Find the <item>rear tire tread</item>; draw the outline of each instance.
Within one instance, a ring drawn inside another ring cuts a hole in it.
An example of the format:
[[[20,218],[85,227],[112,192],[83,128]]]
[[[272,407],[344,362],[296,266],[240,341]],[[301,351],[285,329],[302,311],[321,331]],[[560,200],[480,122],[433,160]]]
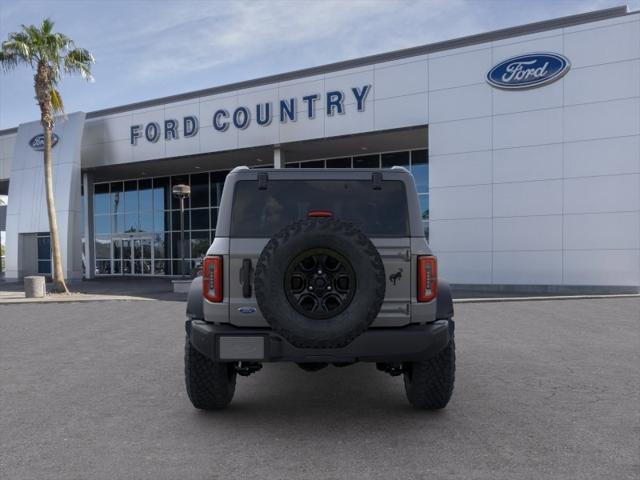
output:
[[[214,362],[196,350],[187,336],[185,343],[185,380],[187,393],[194,407],[203,410],[217,410],[225,408],[232,400],[235,392],[236,374],[233,363]]]
[[[453,337],[448,345],[437,355],[424,361],[416,362],[406,362],[405,367],[404,382],[407,399],[416,408],[429,410],[442,409],[448,404],[453,392],[455,377],[455,342]]]

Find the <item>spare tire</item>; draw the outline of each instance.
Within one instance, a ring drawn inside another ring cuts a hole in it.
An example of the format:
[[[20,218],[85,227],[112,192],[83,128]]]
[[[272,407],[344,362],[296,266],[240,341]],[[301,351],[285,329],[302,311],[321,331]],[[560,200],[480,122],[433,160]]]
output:
[[[385,275],[383,263],[377,250],[367,236],[350,223],[326,218],[298,221],[289,225],[271,238],[261,254],[255,269],[255,295],[262,314],[273,329],[295,346],[305,348],[335,348],[345,346],[368,328],[379,312],[385,296]]]

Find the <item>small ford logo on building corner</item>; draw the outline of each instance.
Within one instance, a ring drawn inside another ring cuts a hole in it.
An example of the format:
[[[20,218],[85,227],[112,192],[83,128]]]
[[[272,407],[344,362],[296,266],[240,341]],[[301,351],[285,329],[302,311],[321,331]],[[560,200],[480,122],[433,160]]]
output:
[[[568,59],[562,55],[554,53],[533,53],[510,58],[501,62],[492,68],[488,73],[486,78],[488,83],[497,88],[510,90],[534,88],[548,84],[560,78],[566,74],[570,67],[570,63]]]
[[[45,147],[44,134],[41,133],[34,136],[29,142],[30,147],[37,151],[44,151]],[[59,139],[58,135],[52,132],[51,145],[52,148],[58,143]]]

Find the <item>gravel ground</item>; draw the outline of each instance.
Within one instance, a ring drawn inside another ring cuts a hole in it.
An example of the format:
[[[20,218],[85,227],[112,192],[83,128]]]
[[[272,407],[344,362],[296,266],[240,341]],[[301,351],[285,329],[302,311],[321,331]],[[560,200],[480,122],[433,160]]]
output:
[[[307,373],[289,364],[268,364],[259,374],[239,379],[236,397],[229,409],[211,414],[191,408],[183,386],[183,303],[170,301],[16,305],[0,305],[0,478],[5,479],[302,479],[573,479],[638,479],[640,475],[640,300],[636,298],[469,304],[456,305],[458,366],[455,391],[450,405],[439,413],[416,411],[405,400],[401,379],[387,376],[366,364]]]

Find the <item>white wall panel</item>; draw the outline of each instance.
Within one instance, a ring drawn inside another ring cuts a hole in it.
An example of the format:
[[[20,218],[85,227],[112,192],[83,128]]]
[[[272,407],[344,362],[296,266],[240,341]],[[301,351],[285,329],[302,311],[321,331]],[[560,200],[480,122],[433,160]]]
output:
[[[435,250],[438,260],[438,275],[451,283],[468,284],[490,284],[492,280],[491,270],[492,270],[492,252],[468,252],[440,253]]]
[[[371,85],[371,90],[368,94],[369,101],[375,99],[375,92],[376,88],[374,80],[374,73],[373,66],[360,69],[352,69],[354,73],[346,73],[350,71],[336,72],[336,75],[328,74],[325,75],[325,91],[332,91],[336,90],[344,92],[344,105],[350,105],[357,103],[351,89],[355,87],[361,88],[365,85]]]
[[[456,87],[478,83],[484,83],[486,72],[491,68],[492,56],[492,52],[490,48],[484,48],[462,53],[455,54],[439,57],[431,57],[429,61],[429,90],[433,90]]]
[[[576,141],[630,135],[636,135],[640,133],[640,98],[593,103],[566,107],[564,111],[564,133],[565,141]]]
[[[280,99],[297,98],[297,108],[298,112],[307,112],[307,103],[301,99],[305,96],[315,94],[319,95],[319,99],[315,101],[316,112],[323,111],[326,104],[324,82],[324,75],[319,75],[302,80],[283,82],[279,84],[277,96]],[[274,114],[279,115],[279,103],[275,100],[271,108],[274,108]]]
[[[132,125],[134,125],[133,117],[132,113],[110,116],[103,118],[104,130],[104,135],[103,142],[109,142],[123,140],[130,140],[130,129]]]
[[[565,215],[564,220],[564,245],[566,249],[640,249],[640,212],[634,212]]]
[[[569,250],[564,252],[564,283],[568,285],[604,285],[627,286],[640,286],[640,250]]]
[[[631,22],[612,26],[585,30],[573,33],[566,33],[564,37],[564,47],[565,55],[571,60],[573,67],[579,67],[632,59],[640,57],[640,22]]]
[[[562,214],[562,180],[545,180],[547,181],[524,182],[495,184],[493,187],[493,213],[495,217],[510,216],[543,215]]]
[[[554,143],[558,143],[562,142],[562,108],[552,109],[502,115],[494,116],[493,142],[493,147],[497,149],[502,148],[516,147]]]
[[[382,130],[412,126],[425,125],[429,122],[428,115],[428,98],[427,93],[421,93],[406,96],[377,100],[374,107],[368,105],[367,110],[374,108],[375,130]]]
[[[492,247],[492,220],[488,218],[476,219],[440,220],[430,220],[429,241],[431,248],[438,252],[467,251],[491,251]]]
[[[562,169],[563,153],[562,144],[551,144],[538,146],[493,150],[493,178],[496,183],[507,182],[552,179],[562,178]]]
[[[566,105],[612,100],[631,97],[640,96],[640,59],[624,62],[612,63],[570,70],[564,78],[565,86],[564,101]]]
[[[497,115],[507,113],[513,113],[534,110],[538,110],[556,107],[561,107],[563,104],[564,78],[542,88],[514,91],[495,89],[493,91],[493,112]]]
[[[128,163],[133,161],[133,147],[128,139],[116,141],[102,144],[103,152],[103,156],[104,160],[107,165]]]
[[[491,185],[477,185],[475,186],[467,186],[451,187],[431,189],[430,194],[430,218],[434,220],[445,219],[470,218],[490,218],[492,214],[492,198]]]
[[[463,154],[435,155],[430,155],[429,160],[429,182],[430,188],[449,186],[453,186],[483,184],[488,184],[492,182],[491,174],[492,164],[492,151],[488,151],[461,153]]]
[[[561,250],[563,246],[563,215],[546,215],[540,216],[506,217],[493,219],[493,248],[497,251],[546,250]]]
[[[493,256],[493,283],[504,284],[555,285],[562,283],[562,270],[563,258],[562,251],[546,251],[542,252],[495,252]]]
[[[640,174],[630,174],[628,175],[600,176],[596,177],[566,179],[564,187],[564,207],[565,213],[588,213],[626,211],[638,211],[640,203]]]
[[[492,117],[483,117],[471,119],[431,124],[429,126],[429,141],[430,153],[434,155],[469,152],[474,151],[490,150],[492,147],[491,135],[492,127]]]
[[[105,140],[105,121],[102,119],[97,119],[93,120],[87,120],[85,123],[83,138],[82,142],[83,146],[88,145],[93,145],[103,143]],[[0,142],[2,141],[0,138]]]
[[[374,130],[374,116],[373,109],[366,109],[362,112],[358,111],[356,104],[345,105],[345,114],[335,114],[332,116],[325,116],[324,120],[325,124],[325,136],[334,136],[367,132]]]
[[[164,113],[164,118],[168,120],[172,119],[177,121],[178,125],[177,133],[179,138],[175,139],[173,138],[166,140],[164,134],[164,125],[162,125],[163,133],[161,141],[165,144],[165,152],[168,157],[196,154],[200,152],[200,147],[199,134],[191,137],[184,137],[184,116],[194,116],[199,118],[199,103],[182,104],[177,106],[166,106]],[[134,146],[134,153],[136,148]]]
[[[506,59],[514,56],[536,52],[550,52],[563,53],[563,38],[561,29],[552,31],[540,32],[537,39],[530,36],[518,37],[502,41],[493,42],[493,64],[497,64]]]
[[[213,116],[220,108],[228,111],[231,118],[234,110],[239,106],[237,96],[221,96],[208,97],[208,100],[200,102],[200,112],[199,121],[201,130],[207,127],[213,128]],[[217,132],[226,137],[236,137],[236,140],[225,138],[222,142],[223,145],[228,145],[234,142],[237,141],[237,129],[231,125],[226,132]],[[219,148],[212,151],[220,150]],[[230,121],[230,117],[227,121]],[[202,131],[200,135],[202,136]]]
[[[487,84],[478,84],[473,85],[429,92],[429,118],[431,123],[486,116],[492,115],[492,109],[491,102],[492,96],[491,87]]]
[[[324,119],[325,115],[324,109],[316,111],[316,118],[312,120],[305,116],[298,117],[298,121],[294,122],[279,123],[279,119],[274,119],[273,123],[277,125],[279,130],[279,136],[280,142],[285,143],[291,141],[318,138],[322,138],[325,134],[325,126]]]
[[[227,131],[221,132],[214,129],[212,125],[202,125],[201,123],[199,132],[200,142],[200,149],[202,153],[229,150],[238,148],[238,130],[230,127]]]
[[[623,137],[564,143],[564,171],[566,177],[576,177],[600,175],[610,175],[640,172],[640,136]]]
[[[276,144],[280,142],[280,131],[279,118],[274,118],[269,125],[258,125],[254,118],[245,130],[238,130],[238,144],[240,148],[244,148],[263,145]]]
[[[379,99],[425,92],[427,91],[428,80],[427,59],[419,62],[405,63],[389,67],[379,68],[377,66],[374,72],[375,82],[375,98]]]

